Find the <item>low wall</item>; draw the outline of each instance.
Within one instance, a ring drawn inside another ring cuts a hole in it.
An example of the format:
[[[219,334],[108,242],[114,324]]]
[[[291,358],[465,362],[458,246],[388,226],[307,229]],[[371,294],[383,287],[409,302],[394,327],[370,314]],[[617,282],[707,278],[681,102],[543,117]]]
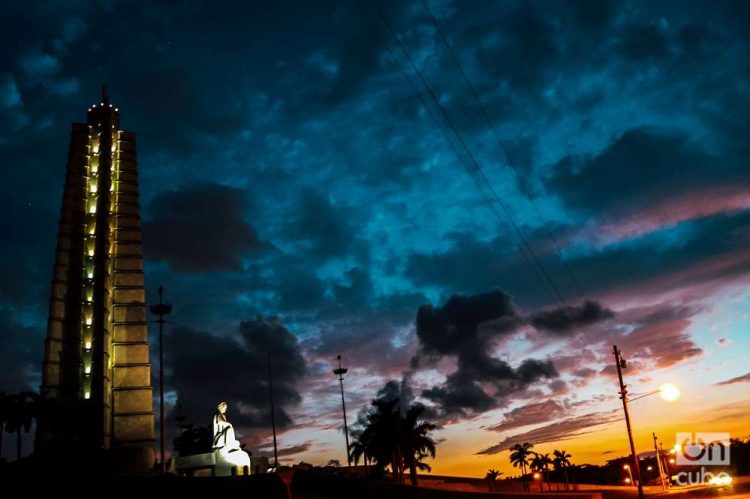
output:
[[[459,479],[450,480],[450,489],[435,486],[423,486],[417,487],[367,479],[342,476],[313,471],[299,471],[295,472],[291,485],[292,498],[303,497],[307,494],[334,499],[342,498],[371,499],[381,499],[385,497],[389,499],[481,499],[504,498],[553,499],[602,499],[601,493],[597,492],[544,493],[502,492],[494,492],[475,490],[471,490],[473,478],[464,483]],[[432,485],[436,484],[435,480],[431,480]],[[462,483],[465,489],[461,491]],[[426,479],[423,483],[430,481]]]

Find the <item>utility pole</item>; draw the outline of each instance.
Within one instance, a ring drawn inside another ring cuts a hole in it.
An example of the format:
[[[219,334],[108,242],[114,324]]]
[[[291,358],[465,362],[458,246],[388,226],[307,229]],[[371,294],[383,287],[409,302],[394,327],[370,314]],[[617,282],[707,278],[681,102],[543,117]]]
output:
[[[163,287],[160,285],[158,289],[159,303],[150,307],[150,312],[158,316],[159,332],[159,379],[160,401],[160,449],[161,471],[162,476],[166,473],[165,454],[165,435],[164,412],[164,377],[163,334],[163,324],[165,323],[164,316],[169,314],[172,310],[172,306],[163,302]],[[103,92],[106,92],[106,87],[103,87]]]
[[[343,386],[343,382],[344,380],[343,375],[347,373],[348,369],[342,367],[341,362],[341,355],[337,355],[338,364],[338,368],[334,369],[333,372],[334,374],[339,376],[340,387],[342,404],[344,427],[343,428],[345,436],[346,448],[346,455],[347,459],[348,467],[351,467],[351,460],[349,450],[348,427],[347,423],[345,402]]]
[[[667,489],[664,476],[660,452],[657,441],[657,436],[652,432],[653,437],[655,452],[660,480],[663,490]]]
[[[626,368],[627,364],[625,359],[622,358],[620,350],[614,344],[613,351],[615,357],[620,389],[620,397],[623,403],[624,412],[632,458],[634,464],[635,478],[637,480],[638,494],[639,499],[644,499],[644,495],[642,483],[640,467],[638,457],[635,448],[632,433],[628,405],[627,391],[626,386],[623,381],[622,372],[622,368]]]
[[[268,371],[269,389],[269,393],[271,413],[271,417],[273,437],[274,455],[274,468],[278,470],[278,453],[276,431],[275,417],[275,413],[273,395],[273,387],[271,365],[271,356],[269,350],[268,355]]]

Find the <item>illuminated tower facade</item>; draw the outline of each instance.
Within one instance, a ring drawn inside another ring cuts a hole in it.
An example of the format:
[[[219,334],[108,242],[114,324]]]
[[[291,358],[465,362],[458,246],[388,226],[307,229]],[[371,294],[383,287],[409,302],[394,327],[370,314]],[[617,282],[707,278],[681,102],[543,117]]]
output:
[[[111,106],[104,86],[101,103],[90,106],[85,124],[74,123],[72,127],[53,275],[43,369],[42,394],[56,412],[54,417],[40,423],[37,435],[37,449],[74,449],[84,452],[110,451],[118,467],[147,468],[153,464],[154,423],[143,269],[135,134],[120,130],[118,109]]]

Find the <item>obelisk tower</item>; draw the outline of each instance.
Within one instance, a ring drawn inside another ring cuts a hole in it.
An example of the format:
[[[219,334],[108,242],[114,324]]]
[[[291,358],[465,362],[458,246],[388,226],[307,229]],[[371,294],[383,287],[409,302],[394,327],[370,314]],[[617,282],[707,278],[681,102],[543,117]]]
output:
[[[119,467],[143,470],[153,465],[154,422],[143,270],[135,134],[120,130],[118,109],[111,104],[103,86],[101,103],[90,106],[85,124],[74,123],[72,127],[51,292],[41,391],[43,396],[56,411],[55,422],[40,423],[37,435],[37,448],[98,453],[107,450]]]

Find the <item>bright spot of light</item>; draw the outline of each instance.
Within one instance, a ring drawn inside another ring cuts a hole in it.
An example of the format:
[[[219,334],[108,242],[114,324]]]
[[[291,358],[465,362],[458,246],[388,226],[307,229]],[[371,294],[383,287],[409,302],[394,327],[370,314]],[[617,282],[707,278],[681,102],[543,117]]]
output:
[[[680,389],[673,384],[667,383],[659,387],[660,396],[666,401],[674,401],[681,397]]]

